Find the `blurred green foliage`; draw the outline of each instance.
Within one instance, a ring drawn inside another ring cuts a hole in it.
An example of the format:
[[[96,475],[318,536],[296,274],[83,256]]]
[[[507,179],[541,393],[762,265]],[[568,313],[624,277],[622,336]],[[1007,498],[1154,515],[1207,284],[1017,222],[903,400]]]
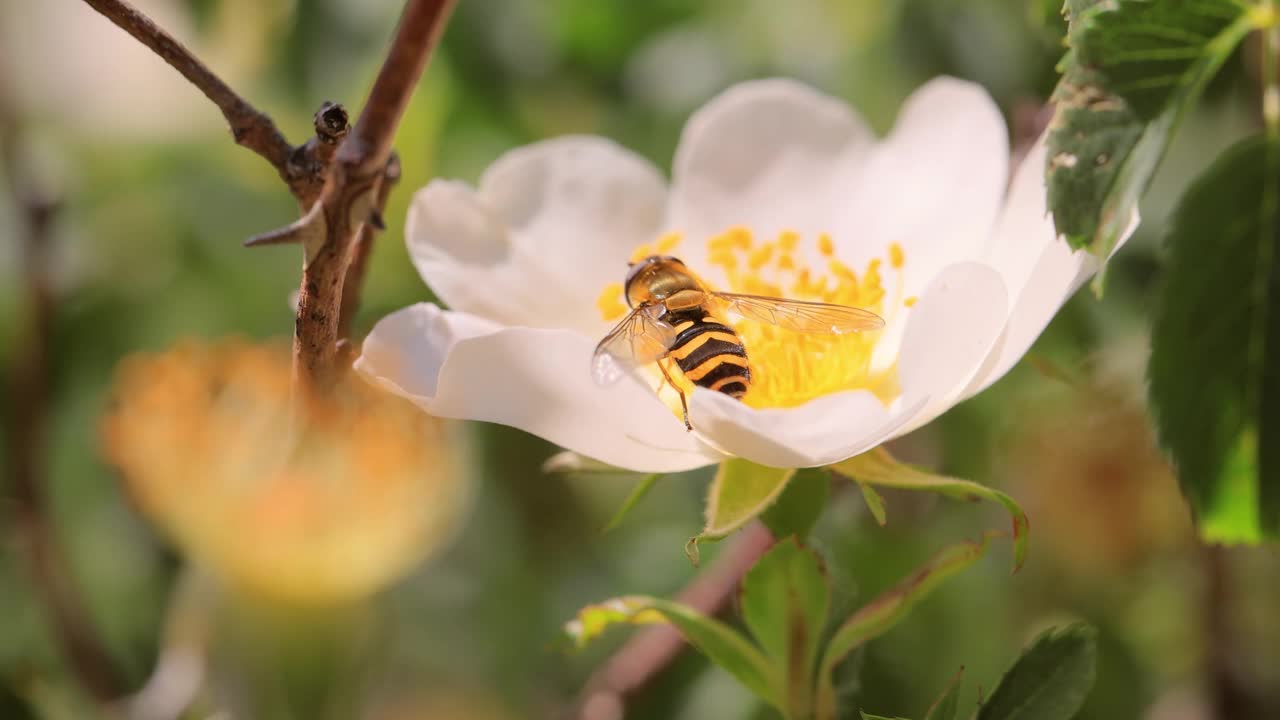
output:
[[[959,708],[970,708],[1040,629],[1074,616],[1098,626],[1099,681],[1078,718],[1275,718],[1280,677],[1280,557],[1268,550],[1205,551],[1196,546],[1174,481],[1153,450],[1140,398],[1159,238],[1178,191],[1222,147],[1253,129],[1253,78],[1233,60],[1183,126],[1143,208],[1143,226],[1112,265],[1104,303],[1083,294],[1070,302],[1032,351],[1082,380],[1073,388],[1023,365],[996,386],[896,445],[897,454],[947,473],[995,484],[1019,500],[1032,518],[1030,560],[1014,578],[1004,557],[988,558],[948,582],[851,661],[842,688],[863,707],[917,713],[965,666]],[[141,685],[153,669],[176,610],[181,563],[137,514],[98,451],[97,426],[115,364],[132,351],[161,349],[186,336],[286,337],[301,263],[296,248],[241,249],[241,239],[292,220],[296,209],[269,166],[232,143],[204,98],[144,81],[139,66],[169,73],[154,57],[122,63],[116,29],[79,3],[0,2],[0,73],[14,74],[5,101],[23,122],[21,137],[65,202],[56,224],[58,305],[54,325],[47,483],[79,591],[131,685]],[[773,0],[463,0],[396,138],[405,173],[385,214],[390,229],[378,239],[357,326],[430,295],[408,262],[401,227],[412,192],[436,175],[473,180],[503,150],[553,134],[591,132],[614,138],[667,168],[684,118],[707,98],[738,79],[779,74],[797,77],[850,101],[882,132],[910,90],[939,72],[975,80],[991,90],[1021,143],[1055,82],[1063,25],[1052,0],[798,0],[784,5]],[[697,532],[710,471],[658,481],[617,530],[600,533],[634,484],[634,479],[543,475],[539,464],[556,449],[513,429],[471,426],[478,493],[468,525],[449,552],[382,596],[353,626],[321,618],[335,632],[300,644],[266,662],[228,636],[221,656],[243,671],[304,678],[320,664],[358,657],[386,717],[538,717],[566,706],[621,636],[569,657],[550,649],[561,622],[590,600],[627,593],[668,596],[695,575],[681,548]],[[178,0],[150,3],[296,141],[321,100],[360,105],[395,20],[398,3],[330,0]],[[998,508],[966,508],[905,492],[885,491],[890,524],[879,528],[850,484],[843,484],[813,531],[833,577],[864,601],[894,584],[942,546],[1006,522]],[[90,712],[56,651],[11,538],[0,560],[0,716],[21,717],[20,703],[45,718],[84,717]],[[634,700],[630,718],[768,717],[745,691],[693,654],[680,659]],[[0,371],[8,372],[23,351],[18,211],[6,193],[0,207]],[[95,85],[110,90],[75,103],[60,89]]]

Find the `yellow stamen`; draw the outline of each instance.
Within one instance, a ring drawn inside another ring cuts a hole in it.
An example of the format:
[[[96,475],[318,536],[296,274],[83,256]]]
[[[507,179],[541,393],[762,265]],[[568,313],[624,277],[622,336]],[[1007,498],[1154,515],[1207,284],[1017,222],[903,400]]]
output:
[[[682,234],[675,232],[669,232],[660,237],[656,243],[656,247],[657,253],[662,254],[669,253],[679,245],[682,240]]]
[[[826,233],[819,234],[818,243],[818,248],[820,253],[826,257],[832,257],[834,253],[834,247],[832,239],[830,235]]]
[[[743,401],[754,407],[792,407],[829,393],[866,388],[888,405],[899,393],[896,377],[896,365],[872,371],[870,361],[879,333],[853,333],[844,335],[804,334],[748,319],[738,319],[732,324],[747,350],[753,380]],[[885,315],[885,289],[881,286],[880,260],[871,260],[862,277],[837,257],[834,239],[824,232],[816,237],[817,250],[827,259],[825,271],[816,272],[795,252],[803,240],[797,232],[788,230],[779,234],[775,243],[757,244],[748,230],[735,228],[708,240],[709,262],[722,270],[728,281],[727,291],[832,303],[862,308]],[[889,248],[890,261],[903,250]]]
[[[904,252],[902,247],[899,243],[895,242],[890,244],[889,249],[890,262],[893,268],[900,269],[903,267],[905,260]]]
[[[758,270],[765,266],[771,258],[774,249],[774,245],[766,244],[750,252],[748,256],[748,266],[753,270]]]
[[[634,263],[643,260],[649,256],[667,254],[676,248],[682,242],[682,235],[677,232],[668,232],[658,238],[655,242],[642,244],[635,249],[629,258],[629,262]]]
[[[779,235],[778,242],[779,247],[785,252],[790,253],[795,250],[799,243],[800,237],[799,233],[792,231],[784,231]]]
[[[882,259],[873,259],[859,272],[839,257],[833,237],[825,232],[807,240],[823,260],[815,268],[804,258],[813,257],[799,250],[806,239],[794,230],[782,230],[773,242],[757,242],[749,228],[733,227],[706,240],[708,264],[722,271],[727,285],[710,289],[843,305],[871,310],[887,319],[918,301],[914,296],[902,300],[902,270],[906,261],[904,249],[896,242],[886,247],[887,267]],[[900,393],[896,362],[882,368],[871,368],[871,360],[880,332],[842,334],[800,333],[746,318],[720,317],[720,321],[731,325],[746,349],[752,380],[742,402],[757,408],[798,406],[820,396],[848,390],[868,390],[888,406]],[[658,392],[678,415],[680,407],[675,390],[691,394],[697,381],[722,363],[740,363],[737,357],[721,356],[686,373],[680,372],[673,356],[662,361],[671,384],[664,380]],[[597,306],[605,320],[615,320],[626,313],[621,284],[613,283],[598,297]],[[635,250],[634,259],[669,252],[680,243],[680,234],[670,233]],[[896,290],[886,290],[882,271],[891,269]],[[703,343],[714,339],[733,341],[717,332],[701,335]],[[679,357],[688,357],[699,345],[695,341],[680,350]]]
[[[627,307],[623,299],[623,284],[614,282],[606,286],[596,300],[596,306],[600,313],[603,320],[612,321],[619,319],[627,312]]]

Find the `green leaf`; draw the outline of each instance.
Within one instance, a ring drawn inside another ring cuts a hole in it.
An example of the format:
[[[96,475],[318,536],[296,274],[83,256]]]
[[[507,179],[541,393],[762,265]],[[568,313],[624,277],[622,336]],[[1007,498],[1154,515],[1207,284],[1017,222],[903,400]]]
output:
[[[851,652],[869,640],[889,630],[908,613],[913,606],[945,580],[971,565],[985,554],[993,533],[985,533],[979,543],[966,542],[943,549],[921,568],[894,587],[877,596],[874,600],[857,611],[838,628],[824,652],[819,668],[818,718],[834,718],[836,714],[836,698],[831,679],[835,666]]]
[[[792,469],[780,469],[761,466],[739,458],[732,458],[721,463],[711,484],[705,511],[706,522],[702,533],[690,540],[686,547],[686,553],[694,564],[698,564],[698,542],[721,539],[740,528],[758,516],[777,500],[796,471]]]
[[[830,606],[830,589],[819,560],[815,553],[800,546],[794,538],[778,542],[749,572],[743,580],[741,602],[743,620],[771,663],[777,696],[783,698],[787,717],[808,718],[812,710],[812,696],[818,651]]]
[[[1104,3],[1068,2],[1070,51],[1061,65],[1063,76],[1053,96],[1056,108],[1047,143],[1046,178],[1049,205],[1057,230],[1076,248],[1086,247],[1098,257],[1107,257],[1125,231],[1181,117],[1247,33],[1262,21],[1235,0],[1120,0]],[[1095,279],[1095,289],[1101,289],[1102,273]]]
[[[776,538],[794,536],[801,540],[807,537],[817,522],[826,505],[830,492],[830,476],[821,469],[810,468],[798,470],[777,499],[760,517]]]
[[[781,710],[782,706],[771,678],[771,667],[761,651],[741,634],[723,623],[684,605],[649,596],[626,596],[582,608],[574,620],[565,625],[565,634],[575,647],[581,648],[612,626],[618,624],[670,623],[695,647],[717,665],[723,668],[764,701]]]
[[[604,528],[602,532],[608,532],[618,527],[630,512],[648,493],[664,475],[660,473],[653,473],[645,476],[638,482]]]
[[[943,693],[933,704],[926,713],[924,720],[955,720],[958,710],[959,690],[964,671],[963,666],[954,676]]]
[[[1258,19],[1250,15],[1245,4],[1236,0],[1120,0],[1113,4],[1102,5],[1081,15],[1082,31],[1073,36],[1078,63],[1102,71],[1110,91],[1121,96],[1142,120],[1151,122],[1171,105],[1185,103],[1195,97],[1247,33],[1257,25]]]
[[[871,485],[855,478],[856,485],[858,485],[868,509],[878,524],[882,527],[887,524],[887,517],[883,498]]]
[[[1280,144],[1256,137],[1231,147],[1192,185],[1176,210],[1168,237],[1167,279],[1154,320],[1148,369],[1148,391],[1160,442],[1172,455],[1183,491],[1198,518],[1201,533],[1206,539],[1225,542],[1253,542],[1280,529],[1280,282],[1280,249],[1277,240],[1280,230]]]
[[[1078,712],[1094,682],[1096,658],[1096,634],[1093,628],[1083,623],[1076,623],[1062,628],[1048,631],[1040,635],[1033,644],[1005,674],[988,701],[979,710],[977,720],[1069,720]]]
[[[892,717],[870,714],[860,710],[860,716],[862,720],[906,720],[905,718],[897,717]]]
[[[845,460],[829,467],[834,471],[867,485],[877,485],[902,489],[936,492],[945,496],[966,500],[983,499],[999,503],[1008,511],[1011,517],[1014,548],[1014,572],[1021,568],[1026,558],[1029,522],[1025,513],[1015,501],[1003,492],[969,481],[929,473],[899,462],[885,448],[876,449]]]

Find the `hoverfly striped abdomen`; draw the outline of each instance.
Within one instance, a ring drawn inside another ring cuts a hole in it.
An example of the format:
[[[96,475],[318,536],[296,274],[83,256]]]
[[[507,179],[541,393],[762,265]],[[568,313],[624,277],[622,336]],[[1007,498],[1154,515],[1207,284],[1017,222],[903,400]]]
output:
[[[744,346],[736,333],[729,327],[715,320],[700,307],[665,312],[661,319],[672,326],[677,334],[667,356],[674,359],[686,378],[696,385],[740,399],[746,392],[751,382],[751,375]]]

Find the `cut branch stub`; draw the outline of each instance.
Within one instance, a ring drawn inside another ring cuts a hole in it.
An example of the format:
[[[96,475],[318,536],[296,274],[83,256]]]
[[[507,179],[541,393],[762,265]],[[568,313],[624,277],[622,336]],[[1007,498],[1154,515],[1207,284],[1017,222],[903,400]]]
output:
[[[314,116],[314,125],[317,137],[329,145],[335,145],[342,140],[350,129],[348,115],[344,107],[340,104],[325,101]]]
[[[291,153],[287,169],[289,184],[301,207],[309,208],[318,200],[327,180],[335,153],[350,131],[348,113],[341,104],[325,101],[314,115],[314,135]]]

